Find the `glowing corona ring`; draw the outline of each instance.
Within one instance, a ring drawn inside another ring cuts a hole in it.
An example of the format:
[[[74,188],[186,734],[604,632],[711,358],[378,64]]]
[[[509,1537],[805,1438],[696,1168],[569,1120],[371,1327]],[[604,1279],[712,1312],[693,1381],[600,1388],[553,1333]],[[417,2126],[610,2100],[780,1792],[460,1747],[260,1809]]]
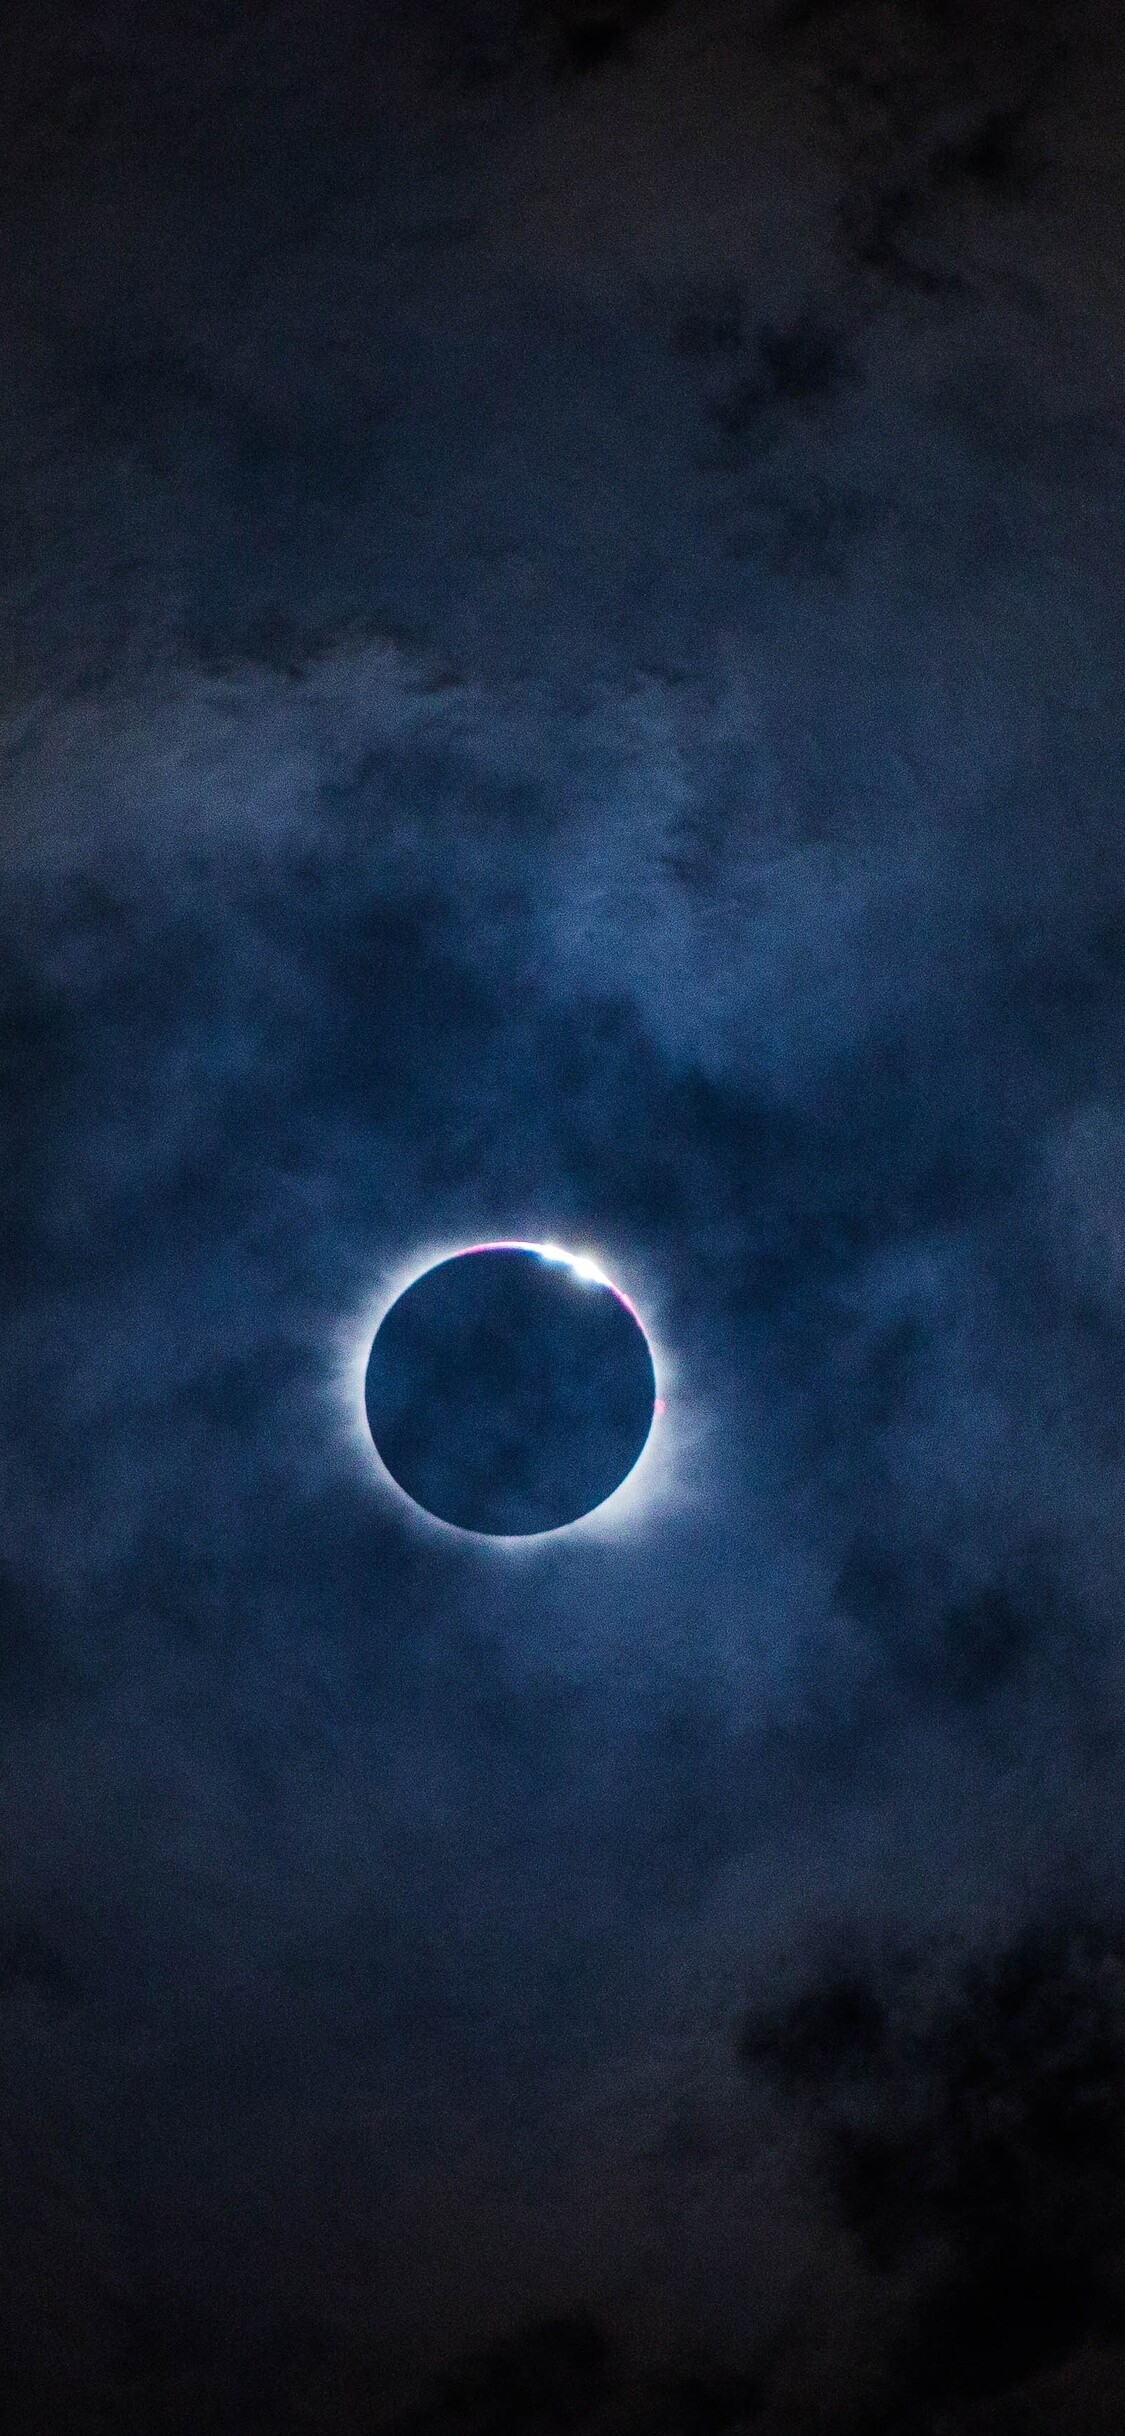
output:
[[[427,1524],[515,1544],[594,1521],[619,1505],[640,1469],[651,1469],[652,1422],[666,1410],[650,1340],[632,1301],[593,1257],[547,1242],[502,1237],[435,1255],[401,1282],[366,1319],[347,1364],[350,1386],[363,1415],[363,1436],[381,1477]]]

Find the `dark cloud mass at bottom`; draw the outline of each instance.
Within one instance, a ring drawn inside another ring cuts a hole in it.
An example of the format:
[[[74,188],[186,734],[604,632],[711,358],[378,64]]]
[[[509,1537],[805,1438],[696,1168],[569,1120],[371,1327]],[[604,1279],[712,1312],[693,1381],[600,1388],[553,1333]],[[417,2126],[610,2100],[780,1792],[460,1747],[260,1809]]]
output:
[[[96,4],[13,12],[3,93],[0,1028],[4,1521],[0,1606],[1,2395],[18,2436],[313,2430],[368,2436],[1117,2436],[1125,2415],[1121,1349],[1125,1312],[1125,863],[1121,827],[1121,38],[1108,7],[892,0],[890,5],[274,7]],[[512,1552],[425,1533],[380,1487],[363,1441],[362,1366],[376,1313],[425,1259],[495,1233],[586,1248],[637,1303],[668,1389],[658,1454],[619,1526]]]

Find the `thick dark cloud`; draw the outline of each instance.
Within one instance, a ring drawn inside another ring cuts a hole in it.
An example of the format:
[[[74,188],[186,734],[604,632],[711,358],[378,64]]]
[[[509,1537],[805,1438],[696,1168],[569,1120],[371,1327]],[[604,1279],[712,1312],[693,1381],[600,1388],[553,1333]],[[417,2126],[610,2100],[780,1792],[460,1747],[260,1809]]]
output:
[[[754,2018],[743,2031],[740,2053],[747,2070],[767,2073],[812,2110],[828,2184],[848,2232],[870,2269],[907,2286],[899,2330],[888,2347],[892,2395],[882,2410],[887,2427],[906,2424],[905,2415],[1001,2396],[1072,2359],[1092,2339],[1121,2343],[1125,2235],[1125,2031],[1120,1940],[1061,1931],[1027,1936],[987,1961],[971,1960],[951,1979],[945,1956],[869,1969],[840,1966],[774,2016]]]
[[[1121,843],[1120,38],[1107,13],[1074,7],[450,6],[138,10],[17,11],[3,118],[1,1109],[4,1117],[1,2031],[8,2418],[22,2432],[296,2429],[609,2436],[1107,2436],[1121,2425],[1122,1334],[1125,1327],[1125,864]],[[447,1538],[383,1495],[363,1437],[362,1359],[386,1299],[424,1259],[491,1232],[573,1241],[620,1279],[650,1327],[668,1410],[639,1494],[604,1522],[521,1555]]]

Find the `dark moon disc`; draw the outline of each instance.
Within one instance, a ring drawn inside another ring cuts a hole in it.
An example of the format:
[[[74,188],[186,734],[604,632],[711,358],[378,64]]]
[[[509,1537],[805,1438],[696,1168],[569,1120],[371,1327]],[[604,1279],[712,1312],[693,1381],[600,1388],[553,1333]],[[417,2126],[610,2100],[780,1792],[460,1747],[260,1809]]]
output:
[[[399,1486],[427,1512],[469,1531],[505,1536],[537,1534],[571,1523],[600,1505],[626,1479],[644,1448],[655,1410],[656,1382],[648,1341],[630,1305],[591,1264],[531,1245],[481,1245],[441,1261],[414,1280],[387,1312],[375,1336],[366,1370],[365,1399],[370,1432],[383,1462]]]

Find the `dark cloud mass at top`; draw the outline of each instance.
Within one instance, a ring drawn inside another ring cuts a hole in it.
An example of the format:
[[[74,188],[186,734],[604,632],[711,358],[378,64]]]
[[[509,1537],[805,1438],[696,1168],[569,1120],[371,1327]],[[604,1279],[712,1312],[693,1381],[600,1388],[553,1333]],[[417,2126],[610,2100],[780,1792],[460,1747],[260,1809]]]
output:
[[[1122,844],[1122,38],[1109,6],[942,1],[281,7],[74,5],[8,11],[0,95],[0,614],[3,1564],[0,1609],[3,2404],[18,2436],[332,2436],[1119,2436],[1125,2393],[1122,1344],[1125,1327],[1125,851]],[[423,1530],[380,1487],[362,1440],[362,1359],[377,1312],[423,1259],[496,1233],[588,1249],[638,1304],[668,1393],[659,1460],[620,1526],[508,1551]]]

